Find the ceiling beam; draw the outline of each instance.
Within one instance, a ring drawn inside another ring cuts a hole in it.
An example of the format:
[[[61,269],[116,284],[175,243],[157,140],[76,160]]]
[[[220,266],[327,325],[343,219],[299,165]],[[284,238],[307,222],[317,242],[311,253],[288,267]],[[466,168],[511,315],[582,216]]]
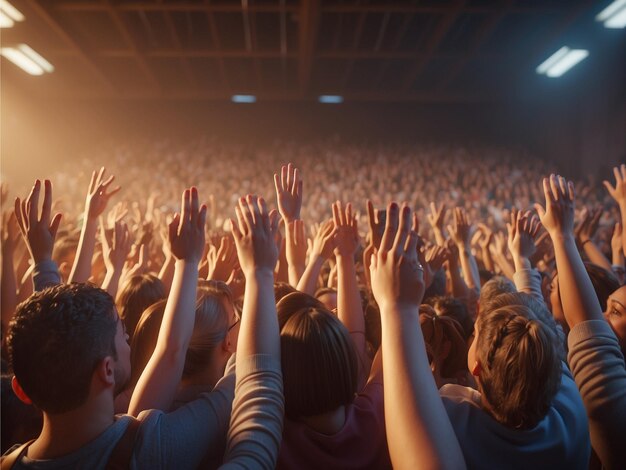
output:
[[[441,18],[434,33],[430,36],[424,49],[426,55],[416,60],[407,75],[402,85],[402,90],[406,91],[410,89],[417,78],[434,55],[447,34],[463,11],[465,4],[465,0],[456,0],[453,7],[448,9],[447,13]],[[416,52],[420,53],[423,52],[419,50]]]
[[[139,1],[137,2],[128,2],[116,4],[116,8],[120,11],[147,11],[198,12],[206,11],[220,13],[241,13],[242,9],[241,4],[232,4],[192,3],[183,1],[179,1],[167,3],[156,3],[148,1]],[[64,11],[107,11],[108,7],[100,2],[66,1],[53,4],[55,8]],[[273,12],[278,13],[280,10],[280,6],[271,4],[249,4],[248,9],[254,12]],[[284,9],[294,12],[298,11],[297,5],[286,5]]]
[[[214,56],[217,60],[218,70],[223,87],[230,90],[230,84],[226,69],[219,33],[215,19],[214,14],[212,10],[207,9],[205,11],[209,25],[211,36],[214,44],[216,56]],[[205,0],[204,4],[206,7],[210,7],[210,0]]]
[[[507,0],[484,21],[474,37],[470,46],[462,58],[456,62],[447,74],[437,85],[437,89],[444,89],[448,87],[471,60],[476,56],[482,45],[486,40],[494,31],[503,18],[510,13],[514,0]]]
[[[163,13],[166,24],[175,47],[178,51],[182,51],[183,49],[182,43],[178,34],[176,27],[169,11],[162,12]],[[179,60],[188,82],[194,88],[198,86],[198,84],[190,64],[188,58],[183,56],[179,56]],[[159,2],[163,2],[163,0],[158,0]]]
[[[411,23],[415,15],[416,14],[411,13],[403,14],[402,22],[400,26],[396,31],[395,38],[391,47],[391,51],[396,51],[400,46],[405,35],[408,30]],[[386,74],[391,64],[391,60],[385,60],[379,69],[376,76],[374,80],[374,88],[379,90],[380,85]]]
[[[352,43],[352,49],[358,50],[361,39],[363,33],[365,22],[367,18],[367,12],[360,12],[359,17],[355,30]],[[341,89],[344,90],[347,88],[352,72],[356,58],[355,56],[351,56],[346,66],[343,77],[341,83]]]
[[[320,14],[319,8],[320,0],[301,0],[301,5],[299,13],[299,51],[298,82],[300,91],[303,95],[308,91],[311,78],[313,62],[318,30]]]
[[[132,52],[134,58],[142,71],[150,83],[152,87],[159,91],[161,90],[161,86],[154,73],[149,66],[146,59],[140,51],[116,7],[108,0],[103,0],[104,4],[107,8],[108,13],[122,35],[127,46]]]
[[[96,76],[105,87],[107,91],[113,93],[117,91],[116,88],[108,77],[103,71],[100,66],[93,61],[92,51],[87,49],[66,30],[59,22],[47,6],[44,6],[42,0],[26,0],[29,7],[39,15],[49,27],[69,45],[71,49]]]

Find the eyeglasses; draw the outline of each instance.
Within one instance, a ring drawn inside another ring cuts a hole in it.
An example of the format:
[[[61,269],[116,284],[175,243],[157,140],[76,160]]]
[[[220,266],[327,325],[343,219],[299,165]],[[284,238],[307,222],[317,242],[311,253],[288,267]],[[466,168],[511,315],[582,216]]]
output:
[[[227,332],[230,332],[240,321],[241,319],[238,315],[237,318],[233,324],[228,327]]]

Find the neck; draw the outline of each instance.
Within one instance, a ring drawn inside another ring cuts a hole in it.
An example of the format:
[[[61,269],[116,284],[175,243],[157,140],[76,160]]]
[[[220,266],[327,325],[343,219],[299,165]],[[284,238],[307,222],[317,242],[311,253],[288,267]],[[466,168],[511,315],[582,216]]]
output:
[[[86,403],[71,411],[59,414],[43,413],[43,427],[40,435],[37,439],[29,448],[27,454],[30,459],[55,459],[69,454],[76,451],[102,434],[114,421],[113,397],[110,391],[103,393],[99,396],[89,397]]]
[[[334,410],[318,415],[311,416],[300,418],[301,421],[314,430],[322,434],[329,435],[335,434],[341,430],[345,424],[346,417],[345,416],[345,406],[341,406]]]

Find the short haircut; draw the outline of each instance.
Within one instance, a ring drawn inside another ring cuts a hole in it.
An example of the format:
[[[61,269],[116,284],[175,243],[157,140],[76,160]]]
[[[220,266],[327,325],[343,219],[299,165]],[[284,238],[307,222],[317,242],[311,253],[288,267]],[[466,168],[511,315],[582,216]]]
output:
[[[87,284],[60,284],[33,294],[28,300],[18,306],[8,337],[9,356],[16,377],[24,391],[38,408],[52,414],[67,412],[80,406],[88,399],[93,373],[99,362],[107,356],[117,357],[115,342],[118,318],[113,300],[107,292]]]
[[[302,293],[293,293],[282,299],[277,306],[279,323],[281,330],[281,356],[284,386],[285,412],[290,419],[317,415],[334,410],[353,401],[357,388],[358,368],[357,357],[352,340],[345,326],[315,298]]]
[[[162,299],[166,298],[166,293],[165,288],[161,280],[153,274],[142,274],[133,276],[125,281],[117,297],[117,302],[120,316],[125,326],[130,339],[132,340],[136,326],[142,314],[149,306]]]
[[[501,294],[517,292],[517,290],[513,282],[504,276],[496,275],[486,282],[481,288],[479,299],[479,307],[481,311],[484,303]]]
[[[522,305],[509,305],[480,316],[478,320],[478,334],[476,348],[476,357],[481,365],[479,380],[479,388],[483,397],[483,406],[499,423],[511,428],[529,429],[533,427],[545,416],[560,385],[561,375],[561,363],[556,344],[557,340],[553,331],[538,320],[530,308]]]

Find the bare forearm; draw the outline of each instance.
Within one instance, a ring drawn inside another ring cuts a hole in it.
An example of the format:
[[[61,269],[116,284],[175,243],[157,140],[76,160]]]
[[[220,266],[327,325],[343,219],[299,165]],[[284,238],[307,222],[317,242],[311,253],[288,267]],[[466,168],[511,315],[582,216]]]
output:
[[[311,259],[299,281],[296,288],[300,291],[310,295],[314,295],[317,285],[319,274],[325,260],[320,255],[312,255]]]
[[[349,257],[337,256],[338,291],[337,300],[337,305],[338,317],[350,333],[353,339],[357,352],[361,359],[366,358],[365,327],[365,323],[360,294],[358,288],[354,260]]]
[[[113,299],[115,299],[118,291],[120,278],[121,278],[122,270],[114,269],[110,271],[108,269],[102,284],[101,288],[110,294]]]
[[[563,305],[563,310],[570,329],[582,321],[596,319],[603,319],[602,311],[593,287],[577,249],[573,235],[564,235],[552,238],[555,251],[555,256],[559,279],[560,294]]]
[[[609,261],[591,239],[584,242],[583,249],[590,262],[595,264],[609,271],[612,269],[611,264]]]
[[[246,274],[246,282],[242,315],[237,354],[237,362],[243,358],[257,354],[268,354],[280,361],[280,344],[278,336],[278,323],[273,288],[274,278],[272,270],[258,270],[253,273]]]
[[[485,266],[485,268],[489,271],[494,272],[495,270],[494,262],[489,249],[488,248],[484,248],[480,251],[482,252],[483,262]]]
[[[159,278],[162,282],[164,286],[167,293],[170,292],[173,280],[174,272],[175,260],[173,256],[168,256],[165,260],[163,265],[158,275]]]
[[[286,256],[288,267],[288,273],[289,283],[295,288],[297,285],[305,270],[305,260],[298,256],[298,250],[296,246],[296,241],[292,234],[292,230],[291,226],[286,231]]]
[[[68,283],[77,282],[83,283],[87,281],[91,275],[91,264],[95,247],[95,239],[97,228],[97,224],[95,220],[90,220],[85,216],[84,224],[81,233],[77,252],[68,281]]]
[[[468,244],[464,246],[459,246],[459,256],[463,273],[463,276],[467,285],[471,289],[476,289],[480,290],[480,279],[477,264]]]
[[[385,388],[385,418],[390,454],[394,468],[464,468],[463,457],[448,417],[436,387],[427,357],[423,338],[418,323],[419,310],[414,307],[409,309],[393,309],[381,313],[382,321],[383,372]]]

